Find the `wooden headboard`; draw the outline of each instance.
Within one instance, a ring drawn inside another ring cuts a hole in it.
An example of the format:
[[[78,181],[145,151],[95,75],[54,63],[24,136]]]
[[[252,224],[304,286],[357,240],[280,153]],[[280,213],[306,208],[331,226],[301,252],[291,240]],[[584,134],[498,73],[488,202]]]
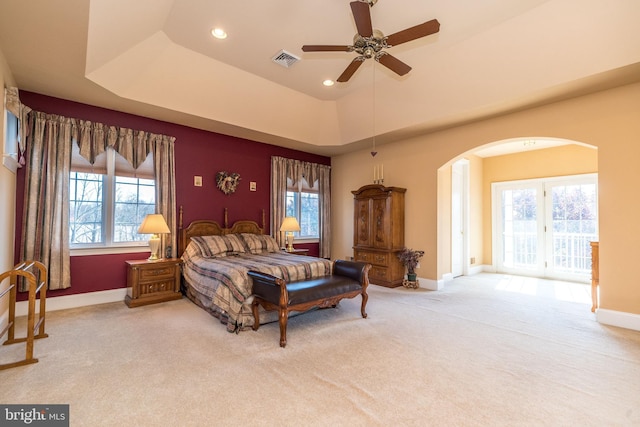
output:
[[[179,216],[178,257],[182,256],[192,237],[215,235],[222,235],[238,233],[264,234],[265,226],[265,211],[262,209],[262,227],[259,226],[257,222],[250,220],[242,220],[236,221],[230,228],[228,225],[228,211],[226,207],[224,210],[224,227],[220,226],[217,221],[209,220],[197,220],[192,222],[185,228],[183,228],[183,207],[180,205]]]

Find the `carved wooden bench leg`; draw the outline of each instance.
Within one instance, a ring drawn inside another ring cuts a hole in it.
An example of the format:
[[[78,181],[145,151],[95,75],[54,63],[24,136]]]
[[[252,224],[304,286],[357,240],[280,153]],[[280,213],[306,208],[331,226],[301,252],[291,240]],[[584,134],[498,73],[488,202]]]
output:
[[[367,315],[366,310],[365,310],[368,299],[368,295],[364,289],[363,288],[362,296],[361,313],[363,318],[367,318]]]
[[[259,319],[259,305],[258,301],[254,298],[252,302],[252,311],[254,319],[254,324],[252,328],[255,331],[259,330],[258,329],[260,324]]]
[[[284,348],[286,345],[286,333],[288,317],[288,313],[286,309],[281,308],[279,311],[279,315],[280,337],[280,346]]]

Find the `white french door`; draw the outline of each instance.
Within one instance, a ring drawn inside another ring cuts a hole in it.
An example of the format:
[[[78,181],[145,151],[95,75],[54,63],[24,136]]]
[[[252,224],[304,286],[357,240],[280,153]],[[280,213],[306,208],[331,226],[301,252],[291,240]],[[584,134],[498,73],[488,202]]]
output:
[[[468,213],[468,173],[469,163],[467,159],[462,159],[453,164],[452,169],[452,178],[451,186],[452,190],[451,199],[451,271],[453,277],[456,277],[468,274]]]
[[[497,183],[492,184],[493,209],[495,225],[493,231],[494,263],[498,272],[556,279],[589,282],[591,270],[591,253],[590,242],[598,239],[597,186],[597,174],[575,176]]]

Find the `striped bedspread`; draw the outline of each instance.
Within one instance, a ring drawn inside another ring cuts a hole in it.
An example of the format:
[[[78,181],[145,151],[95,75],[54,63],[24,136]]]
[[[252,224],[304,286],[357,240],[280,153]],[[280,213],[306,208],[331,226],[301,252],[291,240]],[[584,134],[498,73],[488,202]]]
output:
[[[250,269],[270,274],[291,281],[313,278],[331,274],[332,261],[319,258],[289,254],[282,252],[265,252],[258,254],[242,253],[218,257],[210,257],[194,254],[187,250],[183,256],[183,274],[187,287],[187,296],[200,306],[227,324],[227,330],[236,332],[253,325],[253,316],[251,311],[252,291],[252,282],[247,273]],[[277,312],[265,313],[261,311],[260,316],[261,324],[277,320]]]

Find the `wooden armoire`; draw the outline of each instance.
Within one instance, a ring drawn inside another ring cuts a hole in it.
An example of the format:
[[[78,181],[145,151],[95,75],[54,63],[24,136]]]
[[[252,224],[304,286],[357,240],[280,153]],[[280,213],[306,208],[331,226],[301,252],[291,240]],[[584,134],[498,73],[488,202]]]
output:
[[[404,196],[407,189],[374,184],[364,186],[352,192],[354,196],[354,260],[373,264],[368,276],[371,283],[388,287],[396,287],[402,284],[405,272],[405,268],[399,260],[396,254],[404,248]]]

